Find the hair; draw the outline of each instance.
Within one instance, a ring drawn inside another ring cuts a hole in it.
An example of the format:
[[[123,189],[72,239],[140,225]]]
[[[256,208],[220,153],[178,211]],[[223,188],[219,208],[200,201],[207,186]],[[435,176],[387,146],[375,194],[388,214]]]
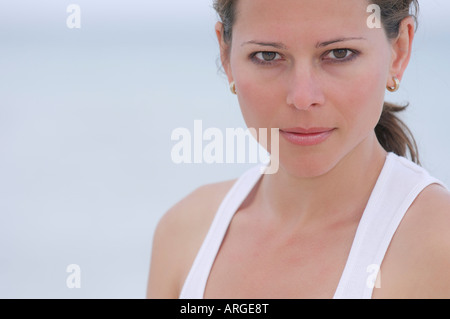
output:
[[[405,110],[409,105],[409,103],[402,106],[387,102],[384,102],[383,110],[379,121],[375,129],[375,133],[379,142],[387,152],[392,152],[403,157],[407,157],[408,151],[412,161],[420,165],[418,149],[416,142],[410,130],[397,114]],[[412,16],[416,23],[416,29],[419,7],[418,0],[368,0],[369,3],[378,5],[381,10],[381,21],[388,39],[394,39],[398,37],[401,23],[405,18]],[[222,31],[222,36],[225,43],[231,45],[233,27],[236,17],[236,5],[238,0],[214,0],[213,6],[219,16],[223,26]]]

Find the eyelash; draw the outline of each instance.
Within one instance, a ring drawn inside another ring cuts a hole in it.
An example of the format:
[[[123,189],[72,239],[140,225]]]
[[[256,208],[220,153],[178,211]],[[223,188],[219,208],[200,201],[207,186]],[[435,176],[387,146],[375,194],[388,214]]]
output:
[[[335,49],[326,52],[323,56],[328,56],[330,53],[341,50],[345,50],[351,53],[352,54],[347,57],[342,59],[330,59],[326,62],[329,63],[344,63],[349,62],[353,60],[359,56],[360,52],[359,52],[355,50],[345,48]],[[257,54],[262,53],[275,53],[280,56],[282,55],[278,53],[271,51],[257,51],[259,52],[255,52],[250,55],[250,59],[256,64],[260,65],[269,66],[273,65],[280,60],[269,61],[265,61],[260,59],[256,57]]]

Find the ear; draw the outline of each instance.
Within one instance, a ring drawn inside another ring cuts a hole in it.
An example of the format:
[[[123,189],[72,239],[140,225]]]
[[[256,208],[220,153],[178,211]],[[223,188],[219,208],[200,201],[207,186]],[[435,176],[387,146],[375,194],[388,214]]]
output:
[[[413,17],[408,17],[401,21],[398,38],[391,40],[392,50],[392,56],[390,72],[390,77],[388,80],[388,86],[395,86],[392,79],[395,75],[399,80],[401,80],[408,65],[410,60],[412,48],[412,44],[414,39],[415,31],[415,22]]]
[[[220,49],[220,55],[222,66],[227,76],[230,83],[234,81],[233,80],[230,63],[230,45],[225,42],[223,36],[223,25],[221,22],[217,22],[215,26],[215,30],[219,45]]]

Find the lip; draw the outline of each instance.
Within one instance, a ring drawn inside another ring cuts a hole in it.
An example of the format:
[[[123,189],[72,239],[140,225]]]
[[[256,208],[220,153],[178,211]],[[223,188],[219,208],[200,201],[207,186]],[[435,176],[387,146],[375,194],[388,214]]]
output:
[[[312,146],[320,144],[324,142],[333,134],[336,129],[334,128],[307,128],[309,129],[301,128],[289,128],[287,129],[280,129],[280,133],[290,142],[296,145],[305,146]]]

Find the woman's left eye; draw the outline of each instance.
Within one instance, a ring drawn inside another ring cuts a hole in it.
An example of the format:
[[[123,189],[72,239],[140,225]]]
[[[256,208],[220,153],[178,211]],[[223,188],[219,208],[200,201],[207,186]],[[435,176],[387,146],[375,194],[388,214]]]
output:
[[[349,49],[333,49],[335,50],[331,50],[326,56],[327,57],[331,58],[330,59],[338,62],[343,61],[349,60],[355,57],[358,54],[354,51]]]

